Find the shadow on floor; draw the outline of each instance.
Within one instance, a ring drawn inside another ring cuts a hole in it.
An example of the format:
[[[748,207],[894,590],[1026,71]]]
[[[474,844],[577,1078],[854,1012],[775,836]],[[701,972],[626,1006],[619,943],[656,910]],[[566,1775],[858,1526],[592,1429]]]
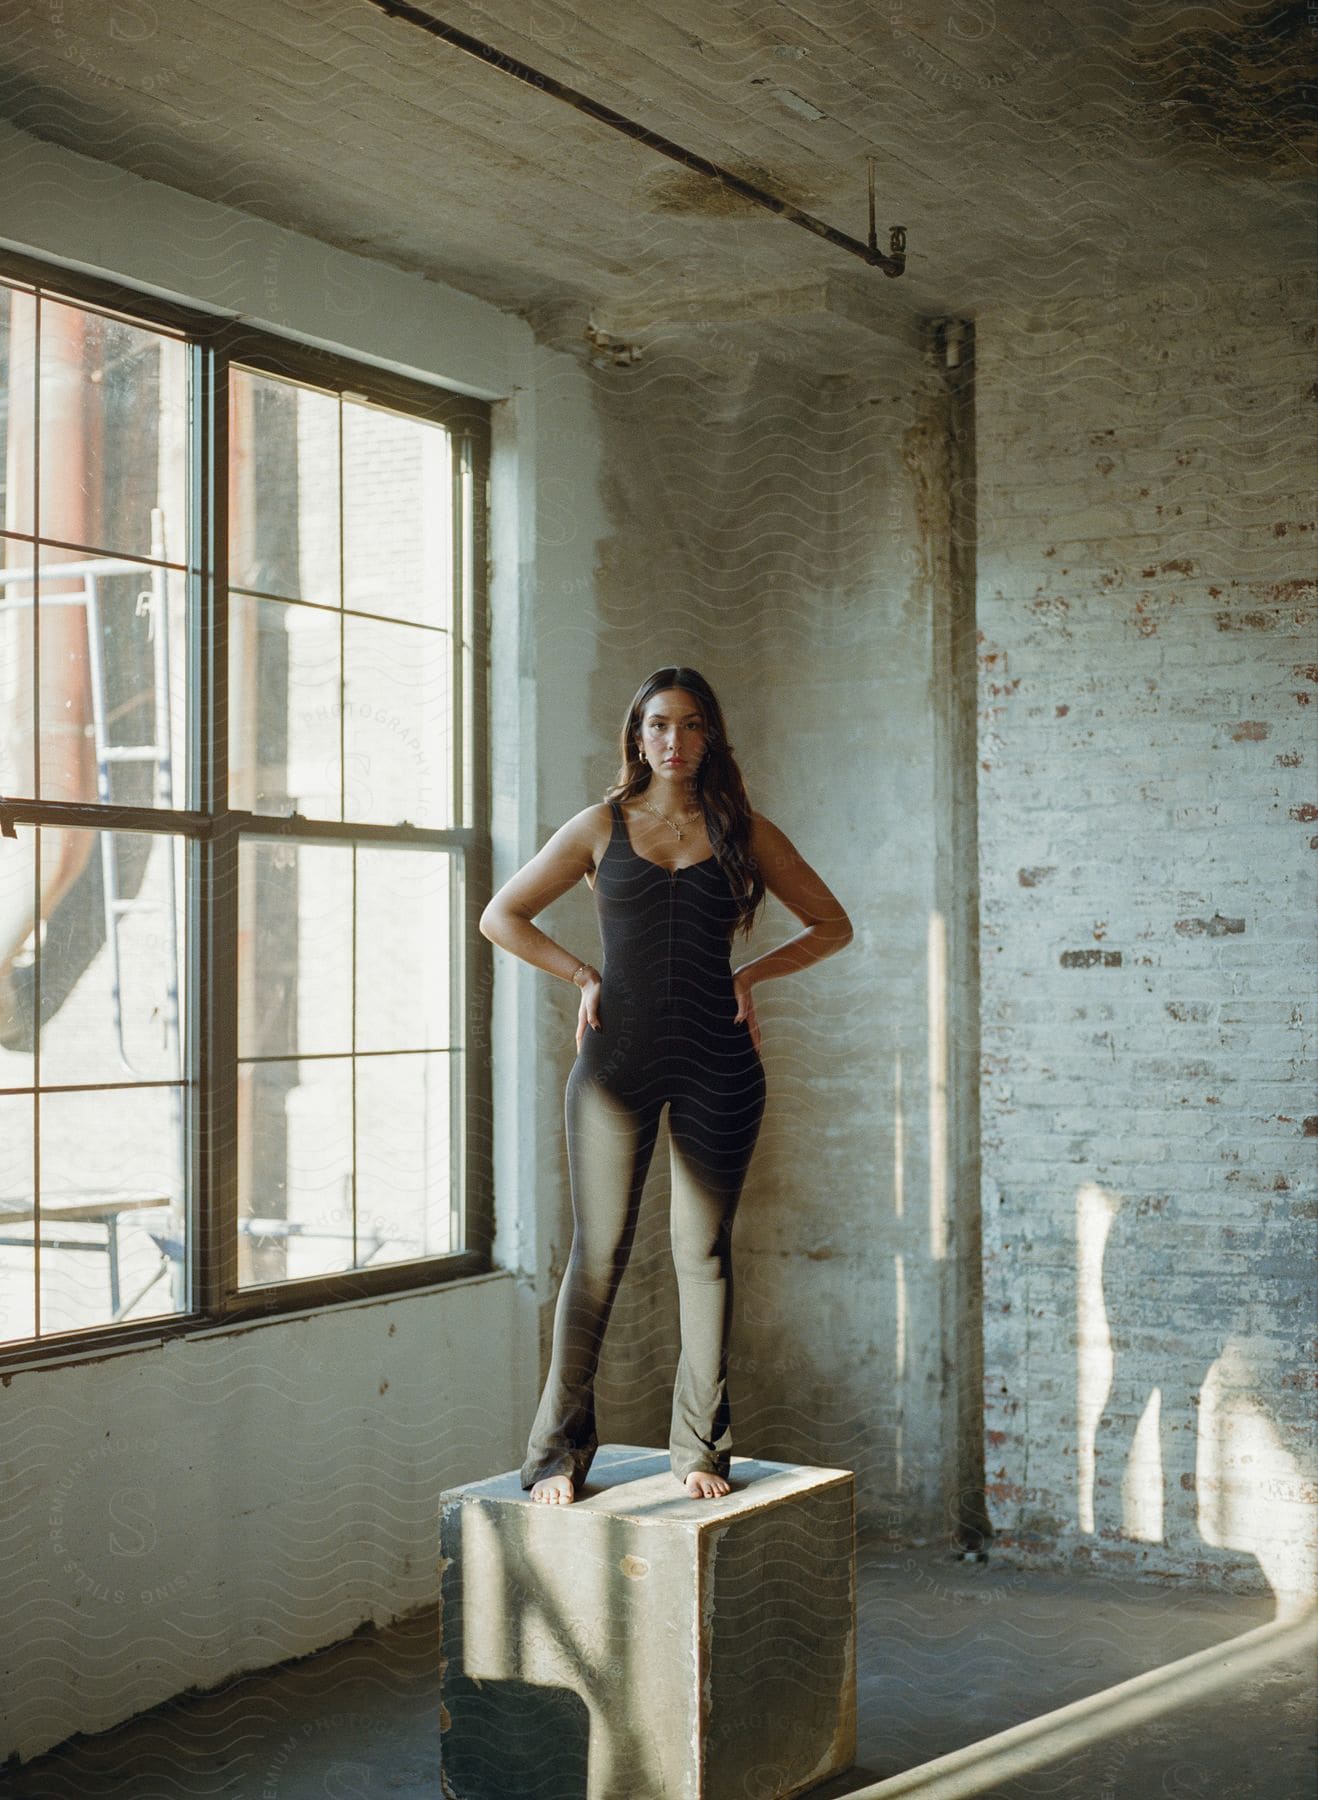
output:
[[[812,1789],[807,1800],[840,1800],[911,1771],[899,1790],[919,1800],[974,1794],[982,1800],[1150,1800],[1287,1800],[1318,1791],[1313,1638],[1254,1656],[1228,1650],[1204,1660],[1216,1688],[1173,1669],[1140,1685],[1141,1703],[1114,1731],[1106,1700],[1091,1724],[1051,1736],[1047,1763],[1005,1776],[984,1745],[982,1775],[916,1777],[920,1766],[1251,1632],[1274,1619],[1268,1597],[1188,1592],[1166,1583],[1022,1571],[997,1562],[961,1564],[934,1550],[858,1545],[858,1761],[851,1773]],[[239,1678],[206,1695],[174,1701],[95,1738],[78,1739],[0,1779],[3,1800],[438,1800],[437,1620],[431,1611],[383,1631],[371,1631],[281,1670]],[[563,1795],[509,1793],[508,1800],[568,1800]]]

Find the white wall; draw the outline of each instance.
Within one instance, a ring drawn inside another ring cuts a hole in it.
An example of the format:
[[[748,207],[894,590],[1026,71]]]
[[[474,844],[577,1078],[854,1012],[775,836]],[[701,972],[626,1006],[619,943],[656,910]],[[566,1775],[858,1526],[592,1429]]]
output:
[[[34,1755],[75,1731],[96,1731],[184,1689],[311,1650],[431,1600],[437,1591],[434,1526],[439,1491],[519,1463],[539,1386],[536,1303],[552,1248],[538,1221],[561,1215],[561,1077],[527,1023],[563,1032],[548,978],[500,956],[489,1002],[496,1056],[496,1256],[501,1272],[441,1289],[69,1363],[13,1370],[0,1389],[0,1494],[6,1573],[0,1617],[0,1754]],[[497,400],[493,464],[495,879],[499,882],[541,842],[535,772],[559,768],[561,730],[577,746],[592,640],[587,618],[594,554],[589,495],[599,455],[580,374],[572,359],[537,348],[523,323],[440,285],[365,261],[0,127],[0,242]],[[574,485],[576,525],[562,529],[563,483]],[[559,810],[572,778],[549,775],[550,807]]]
[[[181,1339],[81,1363],[12,1374],[5,1382],[0,1504],[5,1523],[5,1604],[0,1613],[0,1666],[5,1752],[30,1757],[74,1732],[96,1732],[186,1688],[211,1686],[239,1670],[266,1666],[344,1638],[364,1621],[385,1622],[434,1599],[436,1498],[444,1487],[507,1467],[526,1380],[519,1358],[515,1285],[497,1273],[448,1288]]]

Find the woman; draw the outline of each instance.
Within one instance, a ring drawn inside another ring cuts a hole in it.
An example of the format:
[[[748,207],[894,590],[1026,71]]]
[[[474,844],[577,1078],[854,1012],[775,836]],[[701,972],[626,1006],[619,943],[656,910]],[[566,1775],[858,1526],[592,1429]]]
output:
[[[726,1367],[732,1315],[731,1230],[766,1099],[752,991],[754,983],[793,972],[846,946],[853,932],[840,903],[777,827],[751,811],[718,701],[705,679],[690,667],[666,667],[646,679],[629,707],[620,736],[621,769],[605,800],[574,815],[493,898],[479,920],[482,934],[525,960],[578,986],[577,1059],[567,1081],[565,1109],[575,1233],[556,1308],[551,1362],[520,1476],[536,1502],[569,1503],[577,1496],[597,1448],[593,1385],[607,1323],[629,1255],[661,1111],[667,1103],[672,1154],[671,1242],[678,1283],[682,1347],[674,1394],[669,1446],[672,1471],[693,1498],[727,1494],[731,1436]],[[534,917],[584,876],[595,893],[604,950],[602,970],[580,960],[531,923]],[[804,932],[733,971],[729,955],[735,930],[748,934],[767,888],[805,924]]]

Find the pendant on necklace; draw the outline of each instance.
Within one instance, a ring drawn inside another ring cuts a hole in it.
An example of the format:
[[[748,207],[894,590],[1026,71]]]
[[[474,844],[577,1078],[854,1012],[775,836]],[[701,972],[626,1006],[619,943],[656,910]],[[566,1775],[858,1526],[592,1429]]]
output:
[[[653,815],[667,823],[677,834],[680,841],[684,841],[684,834],[682,828],[674,821],[649,804],[642,795],[641,802]],[[696,815],[688,815],[689,819]]]

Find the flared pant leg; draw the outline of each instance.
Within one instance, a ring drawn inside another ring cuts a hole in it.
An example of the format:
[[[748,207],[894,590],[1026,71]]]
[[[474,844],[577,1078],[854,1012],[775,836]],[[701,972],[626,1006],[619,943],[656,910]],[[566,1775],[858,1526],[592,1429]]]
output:
[[[556,1305],[551,1361],[520,1473],[525,1490],[549,1475],[569,1474],[579,1490],[598,1448],[594,1393],[595,1379],[608,1321],[634,1241],[641,1197],[655,1142],[661,1105],[627,1102],[593,1079],[579,1061],[569,1076],[565,1096],[565,1117],[574,1229],[568,1261]]]
[[[736,1211],[766,1103],[764,1076],[757,1057],[729,1092],[716,1087],[674,1098],[668,1111],[672,1157],[671,1246],[679,1294],[681,1350],[674,1390],[670,1429],[670,1464],[679,1481],[698,1470],[729,1478],[732,1441],[731,1410],[728,1392],[728,1358],[733,1316],[732,1234]]]

